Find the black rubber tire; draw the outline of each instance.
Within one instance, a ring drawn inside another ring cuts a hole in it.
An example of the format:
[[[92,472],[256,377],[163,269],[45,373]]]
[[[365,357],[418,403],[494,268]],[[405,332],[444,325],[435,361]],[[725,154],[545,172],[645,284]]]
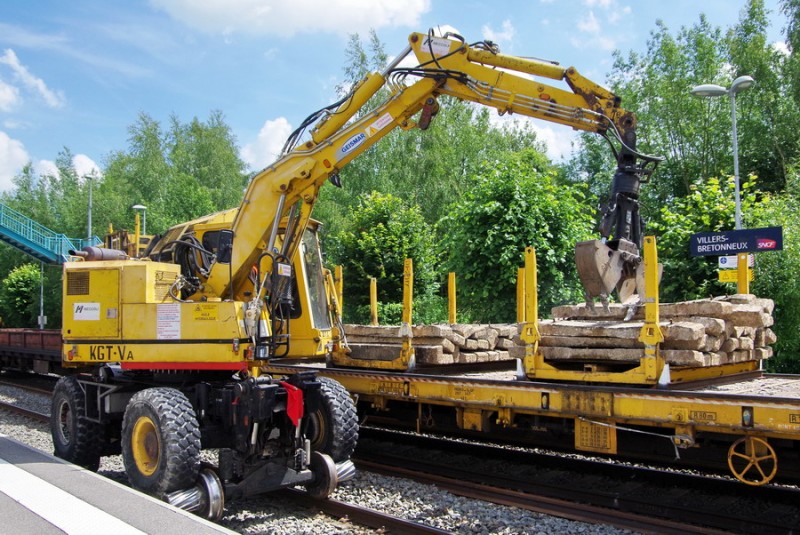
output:
[[[103,428],[100,424],[86,420],[86,403],[84,393],[75,377],[71,376],[63,376],[58,381],[52,394],[50,424],[55,456],[93,471],[98,470],[104,439]]]
[[[196,482],[201,466],[200,452],[201,448],[201,434],[194,409],[185,395],[175,388],[158,387],[139,391],[130,399],[124,414],[122,428],[122,454],[127,476],[132,486],[138,490],[158,496],[177,490],[188,488]]]
[[[306,436],[311,442],[312,449],[328,455],[337,463],[349,459],[357,444],[358,436],[358,422],[355,404],[346,389],[338,382],[332,379],[324,377],[318,377],[321,387],[322,402],[318,410],[309,414],[307,419]]]

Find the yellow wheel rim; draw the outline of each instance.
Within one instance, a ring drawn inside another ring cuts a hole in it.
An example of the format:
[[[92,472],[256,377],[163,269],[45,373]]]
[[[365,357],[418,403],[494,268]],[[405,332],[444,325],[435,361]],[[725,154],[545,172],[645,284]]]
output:
[[[143,416],[138,418],[133,428],[131,438],[131,447],[136,466],[140,473],[146,476],[152,476],[156,471],[159,464],[161,447],[159,434],[153,421],[149,417]]]

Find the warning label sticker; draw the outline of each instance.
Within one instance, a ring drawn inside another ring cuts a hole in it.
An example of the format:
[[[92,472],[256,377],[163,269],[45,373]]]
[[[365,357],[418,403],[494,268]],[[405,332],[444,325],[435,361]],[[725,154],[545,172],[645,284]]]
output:
[[[387,126],[391,124],[393,119],[389,113],[383,113],[379,118],[369,125],[367,127],[365,131],[367,135],[371,137],[376,134],[380,131]]]
[[[196,321],[216,321],[218,318],[218,307],[216,304],[202,303],[197,303],[193,309],[193,319]]]
[[[170,303],[166,304],[157,304],[157,339],[165,340],[174,339],[180,339],[181,331],[181,311],[180,304],[176,303]]]

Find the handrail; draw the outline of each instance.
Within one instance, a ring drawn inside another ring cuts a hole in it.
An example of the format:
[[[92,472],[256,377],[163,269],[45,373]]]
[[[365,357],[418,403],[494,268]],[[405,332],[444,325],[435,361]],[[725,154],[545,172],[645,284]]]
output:
[[[65,235],[54,231],[5,205],[0,204],[0,236],[8,243],[38,259],[60,264],[69,259],[69,250],[79,250],[88,245],[96,245],[102,242],[97,236],[85,239],[75,238],[70,238]]]

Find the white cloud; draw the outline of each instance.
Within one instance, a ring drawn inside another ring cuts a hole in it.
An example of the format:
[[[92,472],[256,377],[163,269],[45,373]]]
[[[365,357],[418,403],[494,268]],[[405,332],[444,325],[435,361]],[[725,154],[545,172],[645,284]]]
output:
[[[533,124],[532,129],[537,133],[537,138],[546,144],[548,157],[555,162],[564,162],[570,157],[573,151],[573,143],[577,140],[578,132],[567,127],[555,127],[538,124]]]
[[[33,164],[33,169],[35,173],[39,176],[48,176],[59,177],[60,175],[58,168],[54,162],[50,160],[40,160]]]
[[[72,166],[75,171],[76,176],[82,179],[88,176],[94,178],[98,178],[102,176],[102,171],[93,159],[86,155],[82,154],[73,155]],[[33,170],[36,175],[41,176],[45,176],[60,177],[60,172],[55,162],[51,160],[39,160],[33,164]]]
[[[19,90],[15,87],[6,83],[2,80],[0,80],[0,111],[8,112],[20,103],[21,99],[20,100]]]
[[[417,26],[420,15],[430,10],[430,0],[296,0],[289,2],[282,0],[207,0],[201,3],[194,0],[150,0],[151,5],[166,12],[171,16],[187,25],[208,33],[228,35],[236,33],[259,35],[275,34],[285,36],[323,31],[345,34],[390,26]]]
[[[587,34],[584,38],[573,36],[570,41],[573,46],[577,48],[598,48],[602,50],[613,50],[617,47],[617,43],[616,39],[604,34],[599,21],[591,10],[585,17],[578,21],[577,27],[582,33]]]
[[[502,24],[502,31],[495,32],[489,25],[483,25],[482,30],[483,38],[495,42],[495,43],[510,42],[513,38],[515,34],[515,30],[510,20],[505,20]]]
[[[76,154],[73,158],[72,164],[77,176],[82,177],[87,176],[98,177],[103,175],[98,165],[89,156],[82,154]]]
[[[632,11],[630,6],[626,6],[620,10],[616,9],[608,11],[606,18],[609,23],[614,24],[618,23],[622,19],[623,15],[630,15]]]
[[[578,29],[582,32],[594,34],[598,34],[600,31],[600,25],[597,19],[591,10],[585,17],[578,21],[577,25]]]
[[[286,118],[280,117],[274,120],[267,120],[262,127],[255,141],[244,146],[241,151],[241,158],[253,169],[261,169],[272,163],[279,155],[287,139],[292,131],[292,127]]]
[[[17,175],[21,169],[29,160],[29,156],[22,143],[18,140],[10,138],[5,132],[0,131],[0,191],[5,191],[10,189],[13,185],[12,181],[13,177]]]
[[[10,49],[6,49],[3,56],[0,56],[0,64],[8,65],[14,73],[16,79],[20,81],[25,87],[37,94],[44,99],[48,106],[54,108],[58,108],[64,105],[66,100],[62,92],[50,90],[42,79],[35,76],[23,65],[20,62],[14,51]]]
[[[585,0],[583,3],[589,7],[595,7],[595,6],[607,9],[614,3],[613,0]]]
[[[771,45],[774,50],[787,57],[791,54],[788,46],[785,41],[776,41]]]

